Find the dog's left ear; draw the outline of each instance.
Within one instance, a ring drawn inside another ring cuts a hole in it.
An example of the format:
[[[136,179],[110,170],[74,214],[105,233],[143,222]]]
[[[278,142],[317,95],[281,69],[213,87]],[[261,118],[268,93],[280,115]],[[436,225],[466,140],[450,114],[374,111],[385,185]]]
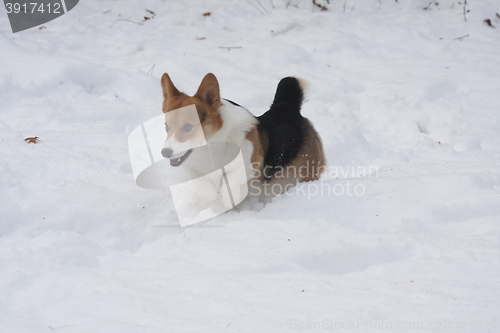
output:
[[[161,82],[163,93],[165,100],[181,94],[177,88],[175,87],[167,73],[164,73],[161,79]]]
[[[220,98],[220,92],[219,85],[217,79],[214,74],[208,73],[203,79],[196,94],[195,95],[211,107],[216,110],[221,106]]]

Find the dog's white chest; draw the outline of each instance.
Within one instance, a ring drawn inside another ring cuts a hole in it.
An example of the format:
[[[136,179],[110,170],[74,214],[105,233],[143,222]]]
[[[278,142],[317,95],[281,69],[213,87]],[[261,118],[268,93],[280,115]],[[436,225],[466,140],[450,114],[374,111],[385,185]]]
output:
[[[256,118],[245,109],[242,107],[234,105],[228,102],[225,102],[219,109],[223,122],[223,126],[210,140],[210,142],[229,142],[238,145],[241,149],[245,165],[247,175],[247,179],[251,179],[253,176],[253,172],[251,164],[251,158],[254,148],[252,142],[246,138],[248,133],[256,126],[258,122]]]

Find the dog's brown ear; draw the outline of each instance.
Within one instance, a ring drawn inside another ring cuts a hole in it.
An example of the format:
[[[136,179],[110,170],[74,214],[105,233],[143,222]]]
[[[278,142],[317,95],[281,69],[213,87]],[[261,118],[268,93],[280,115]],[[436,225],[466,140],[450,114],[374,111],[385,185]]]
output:
[[[219,108],[221,104],[220,99],[220,95],[219,84],[214,74],[208,73],[203,79],[195,96],[196,96],[215,110]]]
[[[168,74],[164,73],[161,79],[161,83],[163,92],[164,98],[167,99],[180,95],[181,93],[174,85],[171,80]]]

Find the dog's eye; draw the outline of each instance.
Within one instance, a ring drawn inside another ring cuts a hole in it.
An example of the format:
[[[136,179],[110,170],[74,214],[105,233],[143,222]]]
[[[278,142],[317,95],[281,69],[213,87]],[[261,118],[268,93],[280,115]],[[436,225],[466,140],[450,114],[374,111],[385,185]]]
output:
[[[192,130],[193,126],[194,125],[189,124],[185,124],[182,128],[181,130],[184,132],[186,132],[186,133]]]
[[[166,123],[165,125],[165,129],[168,133],[169,127]]]

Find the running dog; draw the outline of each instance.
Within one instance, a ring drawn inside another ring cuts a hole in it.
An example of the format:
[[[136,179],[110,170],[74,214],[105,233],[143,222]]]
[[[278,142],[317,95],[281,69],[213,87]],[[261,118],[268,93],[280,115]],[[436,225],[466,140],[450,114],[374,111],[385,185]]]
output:
[[[189,149],[191,140],[198,141],[202,134],[208,143],[215,142],[226,142],[233,143],[240,147],[245,165],[248,184],[251,189],[250,194],[259,196],[264,192],[273,196],[283,193],[298,183],[318,180],[327,167],[321,139],[311,122],[300,114],[306,88],[305,80],[293,77],[286,77],[279,82],[273,103],[268,111],[260,116],[256,117],[243,107],[227,99],[221,99],[218,80],[211,72],[204,77],[197,91],[193,96],[189,96],[176,88],[166,72],[161,79],[164,100],[163,107],[167,137],[161,152],[164,157],[170,160],[170,164],[175,167],[182,165],[188,171],[195,175],[201,164],[208,162],[196,157],[196,149]],[[170,112],[190,105],[195,105],[198,119],[193,119],[193,115]]]

